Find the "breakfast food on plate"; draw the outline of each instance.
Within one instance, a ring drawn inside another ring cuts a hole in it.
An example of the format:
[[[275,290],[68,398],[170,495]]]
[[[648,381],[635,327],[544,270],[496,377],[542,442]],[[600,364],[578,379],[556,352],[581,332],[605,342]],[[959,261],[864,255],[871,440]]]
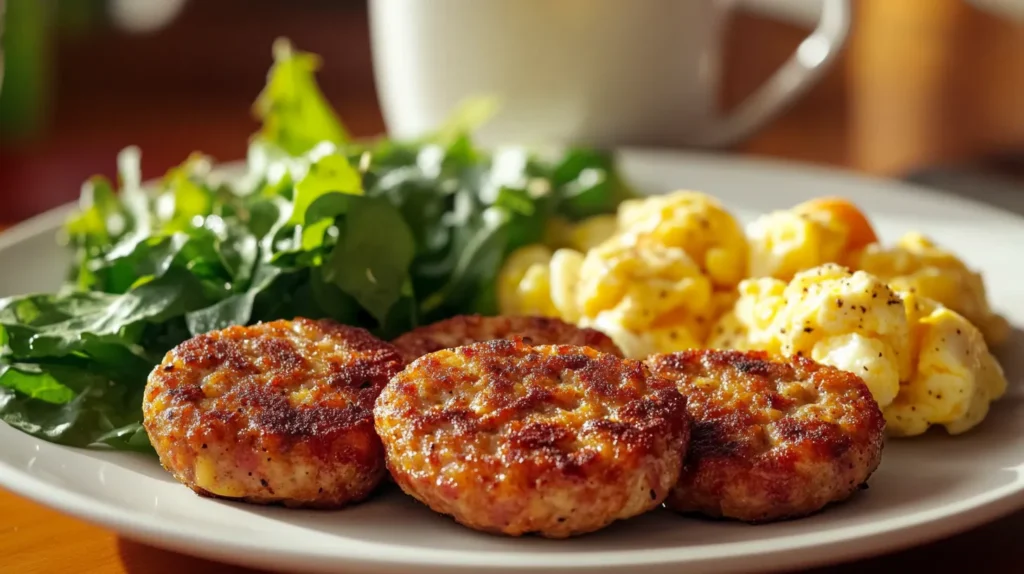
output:
[[[923,297],[931,299],[963,316],[980,330],[990,346],[997,346],[1005,341],[1010,331],[1008,323],[990,308],[983,279],[980,274],[968,268],[964,262],[926,237],[918,233],[907,233],[893,246],[884,246],[876,243],[867,246],[851,260],[851,266],[868,272],[878,277],[897,290],[916,293]]]
[[[898,291],[915,291],[920,295],[932,299],[964,316],[982,331],[989,345],[999,345],[1008,337],[1009,329],[1008,322],[990,309],[981,275],[969,269],[960,259],[919,233],[906,233],[895,245],[889,246],[881,244],[870,222],[857,206],[842,198],[818,198],[787,209],[764,214],[747,226],[750,248],[748,276],[752,278],[769,277],[788,281],[798,273],[829,263],[834,263],[870,273]]]
[[[796,273],[828,263],[845,263],[853,253],[878,240],[871,224],[863,213],[853,203],[841,198],[818,198],[800,204],[790,209],[776,211],[762,215],[746,227],[750,249],[748,277],[772,277],[784,280],[790,280]]]
[[[912,329],[912,350],[914,372],[910,379],[901,384],[900,391],[895,400],[884,410],[890,434],[901,436],[912,436],[922,434],[932,425],[942,425],[951,434],[960,434],[976,426],[987,416],[990,404],[1004,395],[1007,388],[1007,381],[1001,366],[990,352],[980,331],[961,315],[932,301],[913,293],[904,291],[903,295]]]
[[[596,330],[578,327],[554,318],[523,316],[493,316],[466,315],[454,317],[412,330],[396,338],[393,343],[406,363],[432,352],[484,341],[520,337],[530,345],[559,344],[585,346],[618,356],[622,354],[609,337]]]
[[[611,336],[629,357],[642,358],[653,352],[676,345],[699,346],[710,323],[706,315],[711,306],[713,289],[711,281],[682,249],[653,243],[639,242],[632,235],[618,235],[588,252],[580,266],[578,279],[572,282],[576,287],[576,301],[583,324],[589,324]]]
[[[733,304],[735,287],[744,275],[747,253],[746,241],[736,220],[712,197],[698,192],[682,191],[666,195],[626,201],[619,208],[617,231],[584,252],[564,247],[553,251],[540,245],[525,246],[508,257],[499,276],[499,303],[502,314],[535,313],[557,317],[607,333],[628,357],[641,358],[653,353],[700,347],[708,335],[713,322]],[[607,219],[579,224],[592,237],[610,234]]]
[[[744,281],[740,286],[740,296],[730,316],[717,324],[707,344],[712,348],[756,349],[787,357],[800,355],[856,374],[864,380],[878,404],[883,407],[892,402],[899,390],[899,383],[910,375],[910,330],[902,300],[886,284],[864,272],[850,273],[845,267],[829,264],[799,273],[789,282],[766,278]]]
[[[687,399],[687,409],[692,419],[691,442],[678,483],[666,500],[666,507],[679,512],[696,512],[715,517],[728,517],[750,522],[764,522],[808,515],[854,494],[868,479],[880,463],[884,436],[884,418],[868,389],[857,376],[804,358],[779,359],[763,352],[696,350],[649,357],[645,362],[654,374],[674,381]]]
[[[682,249],[717,288],[729,289],[735,287],[745,276],[748,255],[747,241],[741,226],[716,198],[704,193],[693,191],[677,191],[672,193],[625,201],[619,206],[618,213],[620,233],[627,233],[636,237],[638,243],[648,242],[661,246]]]
[[[733,310],[724,316],[715,327],[707,345],[714,348],[757,349],[787,357],[804,356],[858,375],[863,379],[887,418],[889,434],[907,436],[923,433],[930,425],[942,425],[951,433],[962,433],[983,420],[990,402],[1001,397],[1007,387],[1004,374],[975,327],[957,313],[910,291],[897,291],[873,275],[830,263],[798,274],[789,282],[766,278],[747,280],[740,285],[740,296]]]
[[[500,339],[431,353],[418,359],[393,378],[378,398],[374,412],[376,427],[385,446],[389,471],[401,489],[433,509],[473,529],[516,536],[531,533],[559,539],[597,530],[617,520],[639,515],[660,505],[677,480],[690,435],[685,400],[671,382],[652,375],[643,364],[589,348],[561,345],[529,346],[520,339]]]
[[[180,481],[199,494],[262,503],[280,503],[288,506],[327,508],[340,507],[367,497],[385,475],[383,448],[373,426],[372,406],[381,389],[402,367],[400,356],[391,345],[379,340],[364,330],[325,320],[296,319],[229,328],[193,337],[171,350],[149,376],[143,404],[144,425],[164,467]]]

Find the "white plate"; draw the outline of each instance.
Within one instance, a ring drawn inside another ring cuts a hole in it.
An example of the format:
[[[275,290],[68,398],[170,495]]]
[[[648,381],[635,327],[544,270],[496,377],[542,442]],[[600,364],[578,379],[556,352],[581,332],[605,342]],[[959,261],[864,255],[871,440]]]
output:
[[[265,508],[199,498],[175,482],[150,458],[137,455],[76,450],[45,443],[0,424],[0,485],[50,506],[118,530],[133,539],[196,555],[265,568],[324,571],[481,572],[562,571],[613,572],[726,571],[789,568],[864,556],[927,541],[977,525],[1024,505],[1024,405],[1020,382],[1024,372],[1024,335],[1018,333],[1002,355],[1013,387],[982,425],[965,436],[953,438],[937,433],[911,440],[890,441],[869,489],[849,502],[801,520],[762,526],[685,519],[660,510],[591,535],[566,541],[500,538],[469,531],[392,490],[345,511],[318,512]],[[649,193],[687,187],[712,192],[744,216],[823,195],[847,195],[866,209],[887,241],[912,228],[932,235],[984,271],[996,306],[1017,325],[1024,325],[1024,277],[1017,262],[1024,239],[1024,219],[980,205],[893,182],[783,164],[664,152],[623,152],[628,177]],[[67,257],[52,239],[67,210],[39,217],[0,237],[0,295],[55,288],[62,275]]]

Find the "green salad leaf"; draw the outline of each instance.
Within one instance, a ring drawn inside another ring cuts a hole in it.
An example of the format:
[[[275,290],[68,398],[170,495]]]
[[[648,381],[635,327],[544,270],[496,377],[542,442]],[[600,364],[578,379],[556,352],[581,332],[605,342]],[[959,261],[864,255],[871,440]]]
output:
[[[254,103],[254,111],[263,124],[260,134],[263,139],[278,146],[291,155],[301,155],[323,141],[340,144],[349,139],[346,130],[318,88],[314,75],[320,64],[319,56],[312,54],[294,51],[289,41],[280,38],[273,46],[275,61],[268,75],[267,84]]]
[[[461,313],[496,314],[495,280],[505,257],[519,247],[543,241],[551,218],[574,220],[610,212],[632,194],[609,153],[574,148],[549,157],[519,148],[488,150],[473,144],[472,132],[498,109],[495,99],[471,99],[437,130],[414,140],[353,141],[315,83],[318,57],[296,50],[284,39],[274,44],[274,62],[253,108],[262,125],[251,139],[244,170],[236,173],[214,169],[212,159],[196,152],[152,186],[142,186],[139,149],[128,147],[119,155],[117,183],[95,176],[83,185],[78,211],[66,223],[62,237],[74,255],[66,284],[54,292],[0,298],[0,419],[29,434],[61,444],[153,452],[141,422],[141,402],[148,374],[169,350],[190,336],[234,325],[294,317],[328,318],[367,329],[389,339],[418,325]]]

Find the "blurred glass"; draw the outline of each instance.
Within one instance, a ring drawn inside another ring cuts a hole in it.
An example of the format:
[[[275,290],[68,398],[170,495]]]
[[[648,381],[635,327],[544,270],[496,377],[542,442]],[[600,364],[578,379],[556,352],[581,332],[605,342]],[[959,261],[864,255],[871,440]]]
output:
[[[54,2],[50,0],[3,0],[3,28],[2,37],[3,53],[2,90],[0,94],[0,130],[6,143],[15,140],[21,140],[38,136],[46,125],[51,98],[52,46],[51,34],[54,9]]]
[[[4,73],[4,37],[3,33],[4,29],[4,19],[6,4],[6,0],[0,0],[0,93],[3,93]]]

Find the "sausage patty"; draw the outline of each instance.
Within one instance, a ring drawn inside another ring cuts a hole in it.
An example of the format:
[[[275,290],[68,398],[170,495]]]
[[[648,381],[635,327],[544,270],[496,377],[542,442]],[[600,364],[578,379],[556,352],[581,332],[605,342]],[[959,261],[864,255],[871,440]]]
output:
[[[434,351],[497,339],[505,339],[518,336],[529,344],[538,345],[557,344],[585,346],[621,357],[622,353],[607,335],[592,329],[579,327],[555,318],[526,316],[496,316],[462,315],[417,328],[396,338],[393,342],[407,363]]]
[[[597,530],[615,521],[640,514],[660,505],[678,478],[690,433],[684,399],[671,382],[652,376],[644,364],[582,346],[529,346],[520,339],[502,339],[434,352],[415,361],[389,383],[376,402],[375,423],[386,449],[388,469],[404,492],[472,529],[515,536],[532,533],[551,538],[561,538]]]
[[[389,378],[401,370],[402,362],[395,348],[360,329],[322,320],[296,319],[229,328],[193,337],[170,351],[149,377],[143,404],[144,425],[164,467],[183,483],[199,494],[262,503],[281,503],[287,506],[333,508],[367,497],[385,475],[382,446],[373,428],[372,405]]]
[[[855,375],[799,357],[786,360],[775,359],[762,352],[694,350],[649,357],[646,362],[653,373],[676,382],[681,393],[687,396],[692,425],[692,440],[680,480],[666,501],[666,507],[681,512],[697,512],[716,517],[728,517],[750,522],[763,522],[807,515],[855,493],[879,465],[883,446],[884,417],[865,384]]]

